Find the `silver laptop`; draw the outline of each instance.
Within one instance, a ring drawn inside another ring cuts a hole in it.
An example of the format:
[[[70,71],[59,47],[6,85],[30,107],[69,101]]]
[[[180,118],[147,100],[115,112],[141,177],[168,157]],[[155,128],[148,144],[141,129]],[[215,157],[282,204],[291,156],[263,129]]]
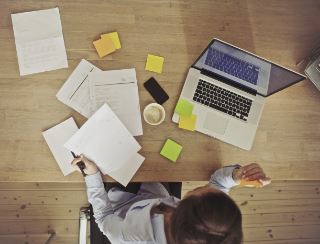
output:
[[[304,79],[305,76],[274,63],[249,52],[218,39],[213,39],[189,70],[180,98],[187,100],[194,105],[193,114],[197,115],[196,130],[230,144],[247,150],[251,149],[266,97]],[[173,122],[179,123],[179,115],[175,113],[172,118]]]

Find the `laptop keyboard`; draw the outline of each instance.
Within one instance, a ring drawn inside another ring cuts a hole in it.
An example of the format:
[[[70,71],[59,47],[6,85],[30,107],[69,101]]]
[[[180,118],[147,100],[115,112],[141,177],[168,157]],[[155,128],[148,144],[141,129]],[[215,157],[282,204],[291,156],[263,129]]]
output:
[[[248,115],[252,104],[252,100],[242,96],[223,88],[202,80],[199,80],[196,90],[193,97],[193,101],[200,103],[207,106],[218,110],[232,116],[240,119],[247,122]]]
[[[230,55],[226,54],[215,49],[211,47],[208,50],[208,54],[205,61],[205,64],[211,67],[219,70],[228,74],[255,85],[257,84],[258,77],[259,71],[259,67],[247,62]]]

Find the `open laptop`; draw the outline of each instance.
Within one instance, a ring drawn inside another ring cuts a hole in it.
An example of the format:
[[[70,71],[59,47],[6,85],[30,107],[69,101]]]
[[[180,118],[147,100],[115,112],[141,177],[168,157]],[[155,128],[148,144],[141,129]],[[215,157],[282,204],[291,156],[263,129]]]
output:
[[[197,115],[196,130],[230,144],[247,150],[251,149],[266,97],[287,87],[304,79],[306,77],[294,71],[293,71],[218,39],[213,39],[212,41],[190,68],[184,85],[180,97],[188,101],[194,105],[193,114]],[[179,122],[179,115],[174,113],[172,120],[177,123]]]

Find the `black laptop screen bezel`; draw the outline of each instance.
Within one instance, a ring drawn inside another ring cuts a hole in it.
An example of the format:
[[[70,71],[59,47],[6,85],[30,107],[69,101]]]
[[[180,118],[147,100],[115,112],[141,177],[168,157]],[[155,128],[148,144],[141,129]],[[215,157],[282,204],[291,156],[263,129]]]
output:
[[[242,90],[244,90],[252,94],[255,93],[256,95],[256,93],[264,97],[267,97],[274,94],[295,84],[307,78],[303,75],[297,72],[275,63],[269,60],[260,57],[250,52],[240,48],[216,38],[214,38],[209,44],[202,52],[196,60],[192,65],[191,67],[200,70],[202,74],[203,73],[207,75],[225,83],[230,83],[238,88]],[[215,41],[217,41],[230,46],[244,52],[257,58],[263,61],[265,61],[271,63],[271,64],[289,71],[301,76],[301,78],[294,82],[277,90],[276,90],[269,94],[265,95],[258,92],[257,91],[244,86],[230,79],[227,79],[211,71],[209,71],[205,69],[201,69],[195,66],[196,64],[200,59],[202,57]]]

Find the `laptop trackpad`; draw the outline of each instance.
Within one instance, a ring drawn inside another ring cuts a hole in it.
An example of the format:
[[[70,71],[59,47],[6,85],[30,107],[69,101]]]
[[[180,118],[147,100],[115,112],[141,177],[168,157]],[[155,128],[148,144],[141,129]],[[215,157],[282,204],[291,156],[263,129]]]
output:
[[[207,130],[212,131],[219,134],[224,134],[228,124],[229,120],[217,114],[213,113],[207,113],[206,119],[205,119],[203,127]]]

